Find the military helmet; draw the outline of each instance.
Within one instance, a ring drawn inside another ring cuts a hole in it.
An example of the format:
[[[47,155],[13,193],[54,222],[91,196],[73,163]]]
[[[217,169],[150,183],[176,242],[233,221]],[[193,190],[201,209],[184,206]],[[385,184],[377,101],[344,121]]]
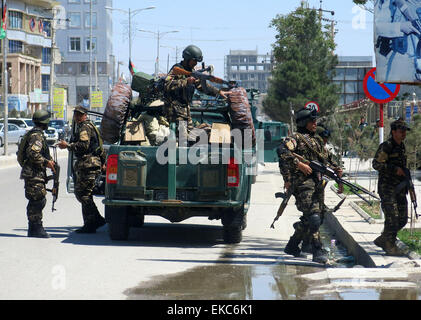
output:
[[[203,58],[202,52],[201,49],[194,45],[188,45],[183,51],[182,55],[184,60],[187,61],[191,59],[194,59],[199,62],[202,62]]]
[[[318,115],[317,110],[314,109],[312,110],[304,108],[303,108],[296,112],[296,123],[298,127],[305,127],[309,121],[313,121],[317,119],[318,117]]]
[[[32,119],[34,123],[47,124],[49,123],[50,119],[50,114],[48,111],[44,110],[37,110],[33,115]]]
[[[409,126],[407,124],[403,119],[399,118],[399,119],[392,122],[391,125],[391,130],[395,130],[400,129],[409,131],[411,130]]]

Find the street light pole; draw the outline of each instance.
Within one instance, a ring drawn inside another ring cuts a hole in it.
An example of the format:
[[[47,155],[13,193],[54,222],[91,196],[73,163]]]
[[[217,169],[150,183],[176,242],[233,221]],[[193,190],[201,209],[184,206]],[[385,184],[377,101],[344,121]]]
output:
[[[90,31],[89,50],[89,110],[91,110],[92,90],[92,46],[93,48],[92,41],[93,37],[92,32],[93,32],[92,27],[93,23],[92,22],[92,15],[93,17],[92,10],[92,0],[90,0]]]
[[[120,11],[128,15],[128,19],[129,27],[128,25],[129,31],[129,62],[131,62],[132,42],[132,22],[131,24],[132,19],[135,15],[141,11],[146,10],[154,9],[157,7],[153,6],[137,9],[132,11],[130,7],[128,10],[127,12],[127,10],[105,6],[105,9],[112,10],[112,11],[115,10]]]
[[[4,155],[8,155],[8,138],[7,140],[8,132],[8,101],[7,103],[8,97],[8,76],[7,65],[8,43],[8,39],[7,35],[8,29],[7,27],[5,30],[5,37],[3,40],[3,77],[2,81],[3,85],[3,99],[5,116],[4,117]]]

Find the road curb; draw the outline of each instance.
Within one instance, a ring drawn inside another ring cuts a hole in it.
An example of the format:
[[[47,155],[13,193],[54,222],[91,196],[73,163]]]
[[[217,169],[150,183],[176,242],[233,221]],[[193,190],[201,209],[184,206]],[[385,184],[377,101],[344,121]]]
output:
[[[8,154],[10,155],[1,155],[0,158],[0,169],[14,167],[19,166],[19,165],[17,161],[17,156],[13,154]],[[57,152],[57,157],[60,158],[64,158],[68,156],[68,151],[66,150],[62,150],[58,149]]]

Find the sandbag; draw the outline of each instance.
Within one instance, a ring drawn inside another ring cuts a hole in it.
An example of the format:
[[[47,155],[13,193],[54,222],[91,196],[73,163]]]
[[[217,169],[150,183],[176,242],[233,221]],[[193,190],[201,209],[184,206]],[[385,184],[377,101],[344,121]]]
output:
[[[103,140],[109,143],[115,143],[119,141],[120,137],[120,133],[125,121],[127,110],[129,105],[132,98],[132,91],[131,87],[127,84],[119,82],[113,88],[110,96],[107,103],[101,123],[100,129],[102,136]]]
[[[252,129],[252,145],[255,145],[256,141],[255,132],[251,110],[246,90],[241,87],[231,89],[228,99],[229,107],[230,105],[229,112],[231,117],[232,123],[232,129],[238,129],[242,130],[243,134],[245,129]]]

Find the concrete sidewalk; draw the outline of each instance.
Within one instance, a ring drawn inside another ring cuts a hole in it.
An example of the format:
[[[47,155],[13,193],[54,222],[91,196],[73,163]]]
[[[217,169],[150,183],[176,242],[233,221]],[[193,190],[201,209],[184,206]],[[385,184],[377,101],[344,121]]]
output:
[[[0,155],[0,169],[5,168],[16,166],[18,166],[17,158],[16,154],[13,153],[9,153],[9,155]],[[68,151],[66,150],[57,149],[57,157],[60,158],[67,157],[68,155]]]

